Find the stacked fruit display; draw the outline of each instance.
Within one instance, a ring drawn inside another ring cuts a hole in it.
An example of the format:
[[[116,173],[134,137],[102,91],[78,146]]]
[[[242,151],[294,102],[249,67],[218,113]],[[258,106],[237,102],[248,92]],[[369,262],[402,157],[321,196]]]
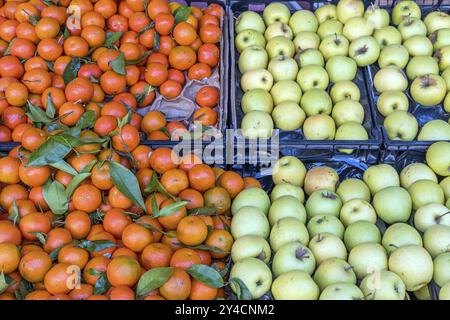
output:
[[[379,70],[375,72],[373,79],[374,88],[378,95],[377,100],[377,110],[384,118],[384,127],[390,140],[411,141],[415,139],[422,141],[450,140],[450,126],[448,122],[450,109],[450,47],[450,17],[447,13],[439,11],[428,12],[422,20],[424,13],[414,1],[403,1],[392,9],[391,20],[391,26],[388,11],[378,8],[380,15],[384,16],[383,27],[375,31],[375,37],[377,37],[381,47],[378,63]],[[419,131],[419,123],[414,114],[425,114],[421,123],[422,127]],[[427,114],[440,115],[440,119],[431,120]],[[409,86],[409,97],[405,94]]]
[[[291,156],[281,158],[273,168],[273,181],[275,185],[270,197],[260,189],[254,188],[245,189],[236,197],[231,209],[233,214],[231,232],[235,240],[231,252],[234,264],[230,273],[231,287],[238,297],[258,299],[270,291],[274,299],[406,299],[411,292],[418,299],[431,299],[428,286],[431,282],[440,289],[438,299],[450,299],[450,171],[450,142],[437,142],[428,149],[426,156],[427,164],[411,162],[398,173],[391,165],[383,164],[371,166],[363,173],[362,178],[348,177],[341,179],[335,169],[327,166],[317,166],[307,170],[301,160]]]
[[[1,96],[0,111],[1,117],[0,142],[22,142],[22,137],[33,121],[48,124],[58,121],[67,126],[74,125],[87,109],[101,115],[98,121],[104,132],[113,132],[117,127],[117,117],[122,118],[132,109],[132,132],[142,130],[150,140],[168,140],[172,134],[187,136],[186,131],[192,129],[192,125],[203,126],[217,126],[219,112],[219,96],[218,81],[212,82],[210,78],[218,73],[224,9],[215,3],[201,9],[163,0],[141,1],[123,1],[101,0],[94,3],[88,0],[72,0],[59,3],[36,1],[6,1],[0,8],[0,88]],[[176,113],[164,106],[182,98],[186,109]],[[167,123],[164,114],[142,119],[149,109],[163,110],[173,121]],[[47,108],[50,102],[54,108]]]
[[[375,62],[379,54],[379,46],[372,33],[378,22],[369,9],[364,13],[363,1],[343,0],[336,5],[325,5],[313,12],[304,9],[291,14],[287,6],[281,3],[270,3],[264,10],[262,17],[257,12],[247,11],[240,14],[235,23],[236,47],[239,54],[239,69],[242,74],[240,82],[242,89],[245,93],[240,103],[244,114],[241,125],[244,135],[249,137],[270,136],[274,126],[283,130],[296,130],[302,128],[305,140],[368,140],[368,133],[365,118],[370,112],[367,105],[365,109],[360,102],[361,94],[360,90],[365,90],[364,82],[360,81],[359,86],[353,82],[357,76],[358,68]]]

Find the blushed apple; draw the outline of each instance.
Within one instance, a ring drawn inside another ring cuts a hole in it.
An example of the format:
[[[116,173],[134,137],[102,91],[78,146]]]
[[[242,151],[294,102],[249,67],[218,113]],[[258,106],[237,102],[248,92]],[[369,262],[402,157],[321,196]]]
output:
[[[332,168],[325,166],[319,166],[308,170],[305,176],[304,181],[304,189],[307,195],[311,194],[316,190],[321,189],[325,189],[330,191],[335,192],[336,188],[336,185],[339,180],[339,176],[336,171]]]

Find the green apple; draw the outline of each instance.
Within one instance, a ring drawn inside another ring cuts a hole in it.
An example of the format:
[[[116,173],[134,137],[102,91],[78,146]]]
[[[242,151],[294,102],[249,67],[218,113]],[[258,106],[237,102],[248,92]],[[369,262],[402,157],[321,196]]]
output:
[[[445,12],[437,11],[433,11],[429,13],[428,13],[424,20],[425,23],[427,27],[427,31],[429,34],[437,30],[446,28],[450,28],[450,15]]]
[[[315,16],[316,16],[319,23],[322,23],[330,19],[337,19],[337,10],[336,5],[332,4],[323,4],[325,5],[321,6],[315,10]]]
[[[414,80],[416,77],[423,76],[430,74],[435,74],[435,75],[439,74],[439,68],[437,60],[435,58],[428,56],[415,56],[410,59],[406,69],[406,73],[409,79]]]
[[[319,114],[308,117],[305,121],[303,127],[304,135],[307,140],[333,140],[335,136],[336,130],[335,124],[333,119],[329,115],[323,114]]]
[[[321,114],[330,114],[332,111],[332,101],[330,97],[326,91],[322,89],[317,89],[313,88],[315,89],[310,89],[303,94],[300,104],[302,109],[304,110],[307,116],[311,116]],[[307,80],[304,77],[303,80]]]
[[[415,297],[419,300],[431,300],[431,296],[430,291],[428,286],[425,286],[420,289],[413,292]]]
[[[269,223],[266,216],[263,211],[255,207],[247,206],[239,209],[234,215],[231,224],[231,232],[235,240],[236,239],[248,235],[252,235],[267,238],[269,234],[270,228]]]
[[[279,21],[273,23],[269,25],[268,26],[264,34],[266,41],[268,41],[274,37],[278,36],[282,36],[287,38],[290,42],[293,38],[293,33],[290,27],[285,23]]]
[[[342,34],[343,32],[343,25],[339,20],[335,19],[329,19],[320,24],[318,28],[317,33],[320,37],[322,40],[326,37],[330,35],[338,34]]]
[[[318,286],[322,290],[331,285],[338,283],[345,283],[356,284],[356,276],[352,268],[345,260],[338,258],[331,258],[322,262],[318,267],[314,275],[314,279]]]
[[[236,35],[235,42],[237,51],[240,53],[246,48],[252,46],[258,46],[263,47],[266,45],[266,41],[263,35],[255,30],[248,29],[242,31]]]
[[[305,195],[303,189],[300,187],[292,184],[290,183],[282,182],[280,183],[275,185],[271,193],[271,200],[272,202],[283,196],[291,196],[297,199],[303,204],[305,199]]]
[[[335,83],[341,81],[351,81],[355,78],[357,70],[357,66],[354,60],[348,57],[344,56],[337,56],[337,55],[329,58],[326,64],[326,70],[328,73],[331,82]]]
[[[318,65],[307,65],[309,66],[302,67],[298,73],[296,77],[297,82],[300,86],[303,92],[307,91],[313,89],[320,89],[324,90],[328,87],[329,81],[329,77],[327,72],[322,66]]]
[[[275,82],[286,80],[295,80],[297,76],[298,70],[298,66],[296,61],[292,58],[281,55],[282,56],[275,57],[271,59],[268,65],[268,70],[273,76]]]
[[[408,17],[403,20],[398,26],[398,30],[399,30],[402,36],[403,41],[405,41],[411,37],[417,35],[426,36],[427,32],[426,26],[424,22],[418,18]]]
[[[307,230],[305,226],[299,219],[291,217],[287,217],[277,221],[272,227],[270,234],[270,244],[273,251],[276,252],[285,244],[290,242],[297,241],[306,246],[309,240],[309,235]]]
[[[338,195],[331,191],[324,189],[320,189],[313,192],[309,197],[306,202],[305,208],[309,219],[315,216],[322,215],[328,215],[339,216],[339,213],[342,206],[342,202]]]
[[[345,202],[340,211],[339,217],[345,227],[358,221],[367,221],[372,223],[376,223],[377,217],[376,213],[374,209],[370,203],[364,200],[358,199],[353,199]]]
[[[356,63],[360,67],[364,67],[374,63],[378,60],[380,53],[380,47],[377,41],[374,37],[370,36],[364,36],[356,39],[351,42],[349,46],[349,55]]]
[[[342,223],[336,216],[326,215],[318,215],[320,216],[315,216],[310,219],[307,225],[307,227],[310,237],[313,237],[320,233],[330,233],[335,235],[342,239],[344,235],[344,231],[345,229]]]
[[[268,5],[267,5],[263,12],[263,18],[266,25],[268,26],[274,23],[279,22],[288,23],[291,16],[291,14],[287,6],[282,3],[279,3],[275,2]]]
[[[369,167],[364,173],[363,179],[365,183],[366,183],[370,190],[372,195],[383,189],[387,187],[394,186],[400,186],[400,181],[399,176],[396,170],[391,166],[387,164],[380,164]]]
[[[429,36],[429,38],[433,44],[434,51],[439,49],[450,45],[450,39],[449,41],[450,33],[450,28],[446,28],[435,31]]]
[[[399,69],[403,69],[408,64],[409,58],[409,53],[407,49],[403,46],[398,44],[389,45],[384,47],[381,51],[378,60],[378,64],[381,69],[388,66],[395,66],[399,68]]]
[[[417,135],[419,129],[419,125],[415,116],[410,113],[406,111],[401,110],[394,111],[385,117],[383,125],[390,140],[409,141],[414,140]]]
[[[346,122],[339,126],[336,132],[335,139],[336,140],[368,140],[368,134],[365,128],[359,123],[352,121],[350,122]],[[350,154],[355,150],[352,149],[338,149],[339,152]]]
[[[244,113],[248,113],[252,111],[261,111],[265,112],[270,113],[272,112],[274,103],[271,94],[265,90],[261,89],[254,89],[246,92],[243,96],[241,100],[241,107]]]
[[[250,257],[259,259],[266,263],[270,262],[271,254],[271,250],[270,246],[266,240],[262,237],[253,235],[247,235],[239,238],[234,241],[231,251],[231,257],[234,263],[239,261]]]
[[[318,287],[308,274],[304,272],[300,271],[291,271],[281,275],[274,280],[272,286],[272,294],[275,300],[317,300],[319,296],[320,292]]]
[[[336,103],[333,108],[332,112],[332,116],[337,126],[341,126],[343,124],[347,122],[355,122],[359,124],[362,124],[364,120],[364,111],[363,107],[360,102],[353,100],[349,99],[345,99]]]
[[[448,253],[443,253],[439,255],[435,258],[433,262],[434,266],[433,279],[436,284],[440,287],[444,286],[446,283],[450,282],[450,252],[446,252]]]
[[[377,108],[380,113],[385,117],[386,117],[395,111],[408,111],[409,107],[409,102],[408,98],[404,92],[400,91],[383,91],[379,96],[377,100]]]
[[[264,190],[260,188],[254,187],[250,187],[252,188],[247,188],[241,191],[234,199],[231,208],[233,215],[242,207],[252,206],[257,208],[261,210],[264,214],[268,213],[270,206],[270,200],[268,196]]]
[[[411,96],[415,101],[424,106],[430,107],[439,104],[444,100],[446,93],[446,84],[444,80],[441,76],[433,74],[429,74],[415,78],[410,87]]]
[[[316,260],[319,265],[324,261],[328,259],[335,258],[339,258],[345,260],[347,259],[347,251],[345,245],[341,239],[337,236],[331,233],[319,233],[312,238],[308,246],[313,253]]]
[[[450,89],[450,67],[448,68],[447,68],[443,71],[441,75],[442,77],[446,83],[447,90],[449,87]],[[444,108],[446,111],[446,112],[450,112],[450,111],[448,111]],[[448,93],[447,96],[448,98]]]
[[[268,55],[266,51],[263,47],[255,46],[246,47],[242,52],[239,57],[238,65],[239,69],[242,74],[247,71],[267,68],[268,62]]]
[[[297,54],[295,58],[299,67],[301,68],[310,65],[318,65],[323,67],[324,65],[324,58],[321,53],[318,49],[310,48],[302,51]]]
[[[401,247],[409,245],[416,245],[421,246],[423,245],[421,236],[418,231],[407,223],[396,223],[389,226],[384,233],[382,239],[382,244],[389,254]]]
[[[347,39],[351,41],[355,40],[360,37],[366,36],[370,36],[373,34],[374,30],[373,26],[363,17],[353,17],[348,20],[345,24],[343,28],[343,34]]]
[[[334,104],[345,99],[350,99],[355,101],[359,101],[361,96],[359,88],[354,82],[350,81],[341,81],[334,83],[330,91],[330,95]]]
[[[261,111],[251,111],[246,113],[243,118],[241,124],[242,133],[245,137],[250,139],[263,138],[270,138],[272,134],[273,128],[273,121],[271,116],[267,112]]]
[[[377,41],[381,49],[389,45],[398,44],[402,44],[402,40],[400,32],[394,27],[392,26],[385,26],[385,27],[375,30],[373,35],[374,37]]]
[[[441,141],[432,144],[428,149],[426,153],[426,161],[432,170],[437,174],[445,177],[450,175],[450,142]]]
[[[391,186],[383,189],[377,192],[374,196],[373,201],[373,205],[378,216],[385,222],[389,224],[397,222],[407,222],[411,214],[413,202],[409,193],[404,188],[395,186]]]
[[[250,29],[254,30],[262,34],[265,30],[266,28],[264,22],[262,18],[258,13],[251,11],[245,11],[240,14],[236,20],[235,25],[235,31],[237,34],[241,32],[242,31]]]
[[[291,17],[289,21],[289,25],[293,31],[294,34],[296,35],[301,32],[305,31],[316,32],[318,27],[319,23],[314,13],[308,10],[301,10],[296,12],[291,16]]]
[[[363,300],[364,296],[362,292],[356,285],[351,283],[339,282],[340,283],[335,283],[328,286],[322,291],[319,300]]]
[[[372,4],[366,10],[364,14],[364,18],[366,18],[369,24],[370,25],[375,29],[380,29],[389,25],[390,19],[389,13],[388,13],[386,9],[382,9],[380,8],[376,5]]]
[[[450,244],[450,226],[441,224],[435,224],[426,230],[423,236],[423,241],[424,247],[433,258],[439,255],[444,253],[449,252]]]
[[[406,18],[413,17],[421,19],[421,10],[420,8],[415,1],[407,0],[404,1],[401,1],[396,4],[392,12],[392,21],[394,25],[398,25]]]
[[[364,15],[364,11],[365,9],[363,1],[359,0],[340,0],[337,5],[337,18],[343,23],[345,23],[354,17],[361,17]]]
[[[380,231],[376,225],[370,222],[361,220],[362,221],[357,221],[349,225],[346,229],[344,235],[344,242],[348,251],[352,250],[355,247],[361,244],[368,243],[381,243],[381,235]]]
[[[436,51],[433,57],[438,60],[439,69],[440,71],[444,71],[447,67],[450,67],[450,44],[449,46],[443,47],[437,50]]]
[[[272,112],[272,117],[276,128],[284,130],[295,130],[300,129],[306,117],[304,110],[296,103],[292,101],[285,101],[275,106]]]
[[[435,141],[450,140],[450,124],[443,120],[436,119],[428,122],[423,126],[420,132],[418,137],[418,141]]]
[[[278,250],[274,256],[272,264],[272,270],[275,277],[277,277],[280,275],[294,270],[303,271],[311,275],[312,275],[315,269],[316,265],[315,259],[311,251],[305,246],[298,242],[290,242],[285,244]]]
[[[304,50],[312,48],[313,49],[319,49],[320,39],[319,35],[314,32],[304,31],[299,33],[294,37],[293,43],[297,52],[300,52]]]
[[[407,49],[410,56],[421,56],[425,55],[431,56],[433,52],[433,47],[432,43],[427,37],[420,35],[416,35],[409,38],[405,41],[403,42],[403,46]]]
[[[266,50],[270,59],[277,57],[281,55],[288,57],[293,57],[295,53],[295,47],[293,42],[289,39],[283,36],[275,36],[268,41],[266,46],[265,47]]]
[[[358,279],[362,279],[368,275],[375,272],[379,272],[383,270],[387,270],[388,264],[388,259],[386,251],[383,246],[378,243],[364,243],[358,245],[351,249],[348,258],[348,262],[352,267]]]
[[[273,78],[272,74],[268,71],[264,69],[258,69],[256,70],[247,71],[243,74],[240,82],[242,90],[246,92],[253,89],[262,89],[268,91],[272,88],[273,82]]]
[[[380,69],[375,75],[374,78],[374,85],[377,92],[381,93],[385,91],[395,90],[396,91],[405,91],[408,86],[408,82],[406,77],[402,70],[396,67],[392,66],[388,66]]]
[[[440,299],[438,300],[450,300],[450,282],[448,282],[440,289],[438,298]]]
[[[330,191],[335,192],[337,182],[339,181],[339,177],[336,171],[332,168],[325,166],[319,166],[311,169],[306,173],[304,181],[304,189],[307,195],[311,194],[316,190],[321,189],[325,189]]]
[[[450,198],[450,177],[445,177],[447,178],[442,179],[440,183],[439,183],[444,192],[445,198],[448,199]]]
[[[302,92],[300,87],[295,81],[289,80],[284,80],[275,83],[272,88],[270,92],[275,105],[277,105],[283,102],[291,101],[299,104],[302,96]]]
[[[371,200],[371,196],[370,191],[368,187],[365,182],[359,179],[354,178],[350,178],[345,180],[340,183],[336,191],[344,203],[345,203],[353,199],[359,199],[364,200],[369,202]]]
[[[306,173],[306,169],[302,161],[297,158],[293,156],[284,156],[277,161],[274,166],[272,172],[272,176],[273,180],[276,185],[283,183],[288,183],[292,184],[296,186],[302,187],[305,177]]]
[[[292,196],[287,195],[279,198],[274,201],[271,206],[269,212],[268,216],[270,224],[273,225],[279,220],[286,217],[291,217],[296,218],[303,223],[306,223],[306,212],[304,207],[301,201],[296,198]]]
[[[415,228],[424,233],[427,229],[436,224],[441,224],[446,225],[450,227],[450,216],[448,213],[449,209],[445,206],[441,204],[435,203],[431,203],[420,208],[415,212],[414,219],[414,224]]]
[[[443,103],[443,109],[446,111],[444,112],[450,113],[450,91],[448,92],[447,93]]]
[[[408,291],[415,291],[427,285],[432,280],[433,274],[433,262],[430,255],[423,247],[415,245],[409,245],[399,248],[391,253],[388,262],[389,270],[397,274],[403,281]]]
[[[332,56],[347,56],[348,54],[349,42],[347,38],[343,35],[339,34],[332,34],[322,38],[324,39],[320,42],[319,49],[325,59],[325,60],[329,60]]]
[[[413,208],[416,210],[428,204],[435,203],[442,204],[445,202],[445,198],[443,190],[439,184],[433,181],[429,180],[418,180],[409,186],[408,191],[411,197],[413,204]]]
[[[258,259],[254,258],[246,258],[239,261],[233,265],[230,272],[231,288],[235,293],[241,292],[241,290],[236,287],[236,283],[232,281],[235,278],[240,279],[248,289],[253,299],[258,299],[271,289],[272,281],[272,274],[268,266],[262,261]]]
[[[389,271],[383,270],[378,273],[369,274],[361,281],[360,288],[362,291],[366,300],[404,300],[406,295],[406,290],[405,285],[400,277],[396,273]]]

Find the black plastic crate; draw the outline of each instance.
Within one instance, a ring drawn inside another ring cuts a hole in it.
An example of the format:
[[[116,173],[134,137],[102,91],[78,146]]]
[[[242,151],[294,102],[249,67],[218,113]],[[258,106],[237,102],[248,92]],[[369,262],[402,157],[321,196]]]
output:
[[[374,90],[373,80],[376,73],[380,68],[376,63],[365,68],[364,70],[368,91],[370,95],[370,99],[373,116],[376,125],[382,133],[383,143],[383,149],[380,154],[380,159],[387,161],[392,161],[401,154],[409,150],[416,151],[425,152],[430,145],[436,141],[417,141],[416,139],[412,141],[398,141],[389,139],[386,131],[383,125],[384,117],[377,111],[377,102],[379,94]],[[424,107],[413,100],[409,92],[410,80],[409,81],[408,88],[405,92],[408,98],[409,103],[409,107],[408,111],[415,116],[419,124],[419,132],[424,124],[432,120],[440,119],[446,121],[450,118],[450,113],[445,112],[441,104],[434,107]],[[450,1],[446,0],[420,0],[416,2],[420,5],[422,13],[422,18],[432,11],[438,10],[448,12],[450,12]],[[398,1],[384,1],[380,0],[375,2],[382,8],[388,9],[389,13]]]
[[[302,129],[291,131],[286,131],[277,129],[277,133],[280,143],[280,150],[286,150],[291,146],[295,145],[297,150],[313,155],[320,154],[329,154],[340,153],[338,149],[349,149],[354,150],[352,155],[360,156],[363,155],[370,156],[373,160],[378,158],[381,144],[382,144],[381,133],[374,123],[369,101],[370,97],[365,82],[363,69],[359,68],[354,82],[358,85],[361,93],[361,97],[360,101],[365,111],[365,118],[363,124],[369,136],[369,140],[308,140],[304,139]],[[273,1],[266,0],[236,1],[232,0],[228,9],[229,23],[229,39],[231,61],[230,96],[231,115],[230,118],[230,128],[239,129],[244,114],[240,106],[240,102],[244,92],[240,89],[240,81],[241,75],[238,69],[237,63],[239,55],[235,48],[235,37],[234,26],[235,20],[240,13],[249,10],[262,13],[266,5]],[[314,10],[322,5],[330,3],[337,4],[338,0],[334,1],[305,1],[291,2],[281,1],[293,12],[303,9]]]

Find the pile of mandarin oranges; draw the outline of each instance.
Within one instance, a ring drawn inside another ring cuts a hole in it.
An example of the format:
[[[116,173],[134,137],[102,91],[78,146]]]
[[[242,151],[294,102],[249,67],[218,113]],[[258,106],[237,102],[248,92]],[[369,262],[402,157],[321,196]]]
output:
[[[178,130],[184,132],[188,129],[180,122],[166,121],[164,114],[156,110],[148,112],[143,118],[136,112],[140,107],[151,105],[157,92],[169,100],[178,96],[187,81],[209,77],[218,64],[220,55],[221,23],[224,12],[221,6],[213,3],[201,9],[160,0],[93,0],[33,0],[0,2],[0,111],[1,115],[0,140],[19,142],[17,146],[0,158],[0,299],[112,299],[223,299],[230,262],[229,255],[233,241],[229,229],[231,218],[230,209],[233,199],[243,188],[260,186],[255,178],[242,178],[238,173],[208,166],[193,152],[177,156],[172,149],[141,144],[141,131],[148,139],[161,140]],[[215,87],[203,86],[194,97],[198,106],[193,117],[206,127],[216,123],[219,92]]]

